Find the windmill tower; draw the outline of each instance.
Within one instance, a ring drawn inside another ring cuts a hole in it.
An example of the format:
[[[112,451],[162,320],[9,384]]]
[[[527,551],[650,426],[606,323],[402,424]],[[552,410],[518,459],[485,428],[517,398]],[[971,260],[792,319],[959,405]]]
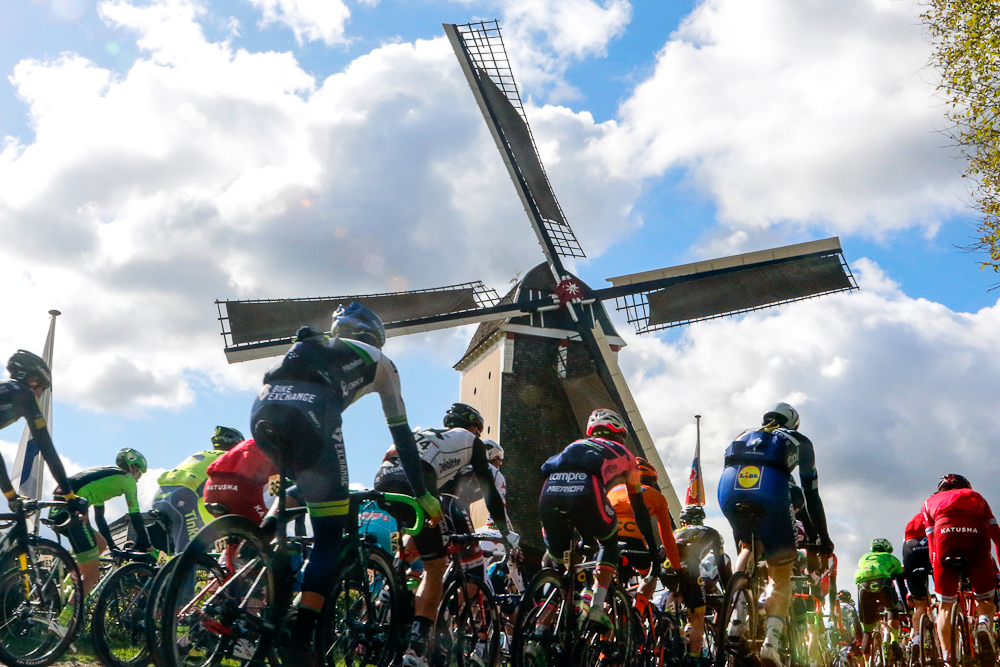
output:
[[[578,437],[588,414],[595,407],[611,407],[625,417],[629,427],[628,447],[647,459],[659,470],[661,487],[675,513],[680,505],[618,365],[617,356],[624,343],[615,330],[602,302],[613,299],[639,334],[857,288],[836,238],[607,279],[612,286],[594,290],[569,272],[562,260],[585,256],[553,192],[538,155],[496,21],[443,26],[503,160],[542,249],[544,262],[534,268],[503,298],[479,282],[403,292],[319,298],[217,301],[229,362],[281,355],[291,345],[293,332],[304,323],[325,330],[337,305],[357,300],[381,315],[389,337],[475,323],[480,325],[456,369],[461,372],[460,399],[483,410],[488,436],[505,447],[509,514],[527,547],[541,548],[537,517],[537,500],[542,481],[538,468],[544,460]]]

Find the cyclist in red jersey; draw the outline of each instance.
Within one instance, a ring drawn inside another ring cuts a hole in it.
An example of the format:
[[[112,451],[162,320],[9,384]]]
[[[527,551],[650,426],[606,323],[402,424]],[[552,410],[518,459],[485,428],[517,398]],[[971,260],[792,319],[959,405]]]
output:
[[[997,587],[997,569],[991,555],[990,544],[991,540],[1000,554],[1000,529],[989,505],[981,495],[971,489],[971,485],[965,477],[957,474],[947,474],[938,482],[938,492],[925,501],[922,510],[923,519],[929,541],[935,588],[942,602],[937,625],[938,637],[944,650],[946,661],[950,660],[947,649],[950,645],[951,628],[949,622],[950,611],[956,600],[960,575],[959,570],[946,564],[947,559],[961,557],[968,563],[967,575],[976,598],[978,622],[976,635],[980,650],[990,665],[997,655],[992,640],[991,623],[996,610],[992,600]]]
[[[260,450],[252,438],[243,441],[218,458],[207,467],[208,477],[204,490],[204,498],[206,505],[213,503],[224,506],[229,513],[243,516],[259,524],[267,514],[267,508],[263,503],[263,490],[270,477],[278,474],[278,469]]]

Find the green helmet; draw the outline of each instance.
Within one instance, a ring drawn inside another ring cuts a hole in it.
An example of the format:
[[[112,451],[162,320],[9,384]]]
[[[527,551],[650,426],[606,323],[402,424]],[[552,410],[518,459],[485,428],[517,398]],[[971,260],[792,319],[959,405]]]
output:
[[[134,449],[130,448],[124,448],[118,451],[116,458],[116,465],[123,470],[128,471],[130,466],[135,466],[144,474],[147,470],[147,463],[145,458],[141,453]]]
[[[893,546],[890,541],[884,538],[875,538],[871,544],[871,552],[882,552],[891,554],[893,551]]]

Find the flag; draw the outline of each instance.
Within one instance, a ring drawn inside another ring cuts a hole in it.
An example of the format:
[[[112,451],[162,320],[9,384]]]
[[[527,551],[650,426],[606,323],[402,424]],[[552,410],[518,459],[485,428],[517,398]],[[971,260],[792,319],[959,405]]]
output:
[[[704,506],[705,502],[705,490],[704,486],[700,460],[700,415],[696,415],[697,427],[696,448],[685,496],[685,505],[695,505]]]
[[[20,495],[37,499],[41,497],[44,471],[44,464],[39,448],[32,438],[30,428],[25,424],[15,461],[12,478],[13,485]],[[60,312],[56,310],[50,310],[50,324],[43,351],[42,357],[51,369],[52,365],[55,323]],[[50,435],[52,431],[52,415],[51,396],[52,392],[51,388],[45,391],[39,401],[40,408],[48,427]]]

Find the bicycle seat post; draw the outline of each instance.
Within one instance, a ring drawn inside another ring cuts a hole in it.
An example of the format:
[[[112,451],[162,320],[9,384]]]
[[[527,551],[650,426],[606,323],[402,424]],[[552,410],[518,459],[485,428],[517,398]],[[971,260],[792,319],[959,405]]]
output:
[[[278,505],[278,515],[277,546],[280,553],[284,551],[287,536],[286,515],[286,486],[287,472],[284,447],[278,446],[278,468],[279,472],[278,495],[277,499]]]

